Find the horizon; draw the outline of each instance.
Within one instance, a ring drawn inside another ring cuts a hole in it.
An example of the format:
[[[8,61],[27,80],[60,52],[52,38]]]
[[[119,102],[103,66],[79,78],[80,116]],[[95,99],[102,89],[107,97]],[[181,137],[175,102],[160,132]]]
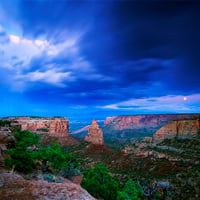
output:
[[[87,118],[74,118],[70,116],[69,117],[65,116],[33,116],[29,115],[23,116],[24,115],[16,116],[0,116],[0,120],[2,117],[3,119],[6,118],[24,117],[37,118],[65,118],[70,122],[68,123],[77,122],[78,119],[78,123],[88,123],[89,121],[93,121],[94,119],[98,121],[98,122],[103,121],[104,121],[108,118],[118,117],[129,116],[137,116],[154,115],[200,115],[200,113],[161,113],[163,114],[159,113],[161,114],[125,114],[119,115],[105,116],[101,118],[97,118],[90,116]]]
[[[100,119],[110,116],[129,115],[162,114],[200,114],[200,62],[198,52],[200,52],[200,11],[200,2],[187,0],[179,1],[166,0],[162,1],[149,0],[119,1],[112,0],[108,1],[102,0],[97,1],[85,0],[70,1],[72,0],[63,0],[56,1],[50,0],[15,0],[11,2],[4,0],[0,2],[0,101],[0,116],[65,116],[69,119],[78,119],[82,120],[95,118]]]

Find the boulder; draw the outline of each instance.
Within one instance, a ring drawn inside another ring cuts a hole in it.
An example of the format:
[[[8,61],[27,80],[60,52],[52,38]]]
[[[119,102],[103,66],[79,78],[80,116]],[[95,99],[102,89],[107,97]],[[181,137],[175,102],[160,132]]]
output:
[[[9,199],[16,200],[36,200],[34,199],[41,200],[49,200],[53,199],[62,200],[73,200],[77,199],[84,200],[95,200],[87,191],[80,187],[80,185],[72,183],[71,181],[66,179],[66,181],[62,183],[54,183],[43,180],[26,180],[21,176],[17,174],[5,173],[1,173],[0,176],[0,199],[9,200]]]

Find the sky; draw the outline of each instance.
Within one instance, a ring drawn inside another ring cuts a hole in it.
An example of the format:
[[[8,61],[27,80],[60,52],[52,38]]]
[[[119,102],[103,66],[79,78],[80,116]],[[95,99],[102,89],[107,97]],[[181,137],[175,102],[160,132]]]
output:
[[[122,114],[195,113],[200,112],[200,61],[199,57],[200,49],[200,1],[168,0],[73,0],[9,0],[0,0],[0,116],[21,116],[25,115],[44,116],[65,116],[71,118],[110,116]]]

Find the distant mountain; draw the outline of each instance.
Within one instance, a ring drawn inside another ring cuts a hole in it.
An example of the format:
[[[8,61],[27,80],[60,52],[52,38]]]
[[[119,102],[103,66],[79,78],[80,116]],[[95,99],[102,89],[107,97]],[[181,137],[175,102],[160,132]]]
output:
[[[88,125],[78,130],[71,132],[71,135],[76,137],[76,136],[80,138],[84,138],[86,136],[90,125]]]

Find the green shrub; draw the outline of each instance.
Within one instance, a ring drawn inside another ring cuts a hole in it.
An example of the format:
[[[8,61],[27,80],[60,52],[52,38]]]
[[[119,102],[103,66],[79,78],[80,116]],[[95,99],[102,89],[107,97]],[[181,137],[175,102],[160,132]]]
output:
[[[43,176],[44,180],[46,180],[50,182],[55,182],[54,177],[54,175],[50,174],[44,174]]]
[[[65,154],[66,158],[66,167],[64,169],[61,173],[62,176],[66,177],[70,178],[69,177],[80,174],[80,172],[77,159],[76,158],[76,157],[70,154]]]
[[[15,133],[14,136],[15,136],[17,140],[16,145],[16,147],[20,147],[24,149],[26,149],[28,147],[38,143],[39,141],[39,136],[37,134],[33,134],[33,133],[27,130],[23,130],[25,131],[20,131]]]
[[[109,175],[109,172],[107,168],[102,164],[97,164],[93,169],[88,172],[83,180],[82,179],[81,186],[85,189],[92,195],[98,198],[102,198],[106,200],[115,200],[117,196],[118,187],[118,182]]]
[[[200,128],[197,133],[200,138]]]
[[[131,180],[128,180],[125,185],[123,189],[120,191],[118,191],[118,193],[117,200],[140,200],[144,199],[142,197],[143,195],[141,190],[138,186],[137,183]]]
[[[6,158],[5,161],[5,165],[12,168],[12,170],[16,170],[21,172],[28,173],[32,171],[35,166],[35,165],[33,161],[33,153],[29,150],[26,148],[28,147],[38,143],[39,137],[36,135],[28,131],[21,131],[16,133],[15,132],[15,136],[17,140],[17,141],[15,145],[15,148],[8,150],[8,154],[10,155],[10,158]]]
[[[47,147],[40,147],[39,151],[35,152],[34,154],[34,158],[39,160],[42,161],[42,171],[45,172],[47,171],[50,166],[51,169],[54,173],[63,172],[62,175],[71,174],[75,173],[75,169],[78,168],[78,162],[75,157],[69,154],[67,154],[63,153],[59,144],[56,143],[58,142],[53,142]]]
[[[0,127],[10,127],[11,121],[4,120],[0,120]]]
[[[15,125],[17,126],[12,127],[11,131],[13,132],[11,133],[16,133],[21,131],[21,126],[19,125]]]

